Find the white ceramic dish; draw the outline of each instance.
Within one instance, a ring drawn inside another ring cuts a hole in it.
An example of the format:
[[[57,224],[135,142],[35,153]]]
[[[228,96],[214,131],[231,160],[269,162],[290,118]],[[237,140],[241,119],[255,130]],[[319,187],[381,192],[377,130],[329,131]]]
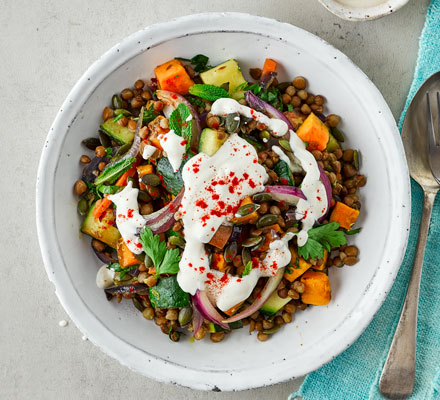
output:
[[[390,15],[405,5],[410,0],[319,0],[329,11],[343,19],[354,21],[362,21],[375,19]]]
[[[268,385],[303,375],[323,365],[348,347],[360,335],[382,303],[392,284],[404,253],[408,232],[410,207],[409,180],[403,148],[392,114],[380,93],[362,72],[343,54],[317,37],[296,27],[269,19],[244,14],[226,13],[213,13],[189,16],[149,27],[132,35],[111,49],[88,69],[74,87],[63,104],[49,132],[40,161],[37,184],[37,221],[40,244],[48,276],[55,285],[56,293],[67,312],[82,332],[105,352],[133,370],[155,379],[204,390],[240,390]],[[283,328],[267,342],[262,343],[242,329],[217,345],[207,340],[193,343],[184,339],[174,344],[152,323],[145,321],[129,302],[118,304],[107,301],[103,293],[95,285],[95,275],[100,263],[91,251],[89,238],[78,239],[80,219],[76,212],[77,200],[72,192],[72,184],[80,174],[79,157],[85,151],[79,141],[96,134],[102,111],[112,94],[130,85],[139,77],[148,78],[155,66],[175,56],[189,57],[198,53],[208,54],[213,64],[235,56],[246,73],[250,67],[261,66],[266,56],[280,61],[280,80],[302,74],[309,79],[311,92],[325,94],[332,112],[343,116],[342,128],[347,134],[348,146],[361,149],[363,156],[363,172],[368,175],[368,185],[362,191],[363,213],[358,225],[364,228],[355,240],[361,252],[360,261],[355,267],[330,270],[333,299],[328,307],[315,307],[296,314],[293,323]]]

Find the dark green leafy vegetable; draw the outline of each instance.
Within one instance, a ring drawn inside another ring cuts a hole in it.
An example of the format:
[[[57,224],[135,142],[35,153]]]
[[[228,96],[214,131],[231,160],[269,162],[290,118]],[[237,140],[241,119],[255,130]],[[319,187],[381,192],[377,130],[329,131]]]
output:
[[[263,144],[257,141],[246,136],[243,136],[243,140],[244,139],[249,143],[259,152],[266,150],[266,146]]]
[[[95,181],[95,186],[103,183],[112,183],[116,181],[118,177],[131,168],[132,164],[136,161],[136,158],[128,158],[117,163],[103,171],[103,173],[97,177]]]
[[[176,276],[171,276],[171,277],[160,279],[157,285],[149,289],[149,295],[151,303],[154,308],[178,308],[187,306],[189,303],[189,294],[183,291],[178,284]]]
[[[189,89],[190,94],[210,101],[214,101],[223,98],[228,98],[230,97],[228,92],[222,88],[217,86],[206,84],[193,84]]]
[[[194,65],[194,70],[199,73],[207,70],[212,68],[212,66],[208,65],[209,57],[206,56],[202,54],[198,54],[190,59],[180,58],[181,57],[176,57],[174,58],[183,61],[189,62]]]
[[[114,194],[122,190],[124,188],[120,186],[109,186],[101,184],[102,185],[98,185],[96,188],[97,191],[103,194]]]
[[[191,113],[187,105],[181,103],[172,113],[169,119],[169,127],[179,136],[183,137],[187,141],[186,147],[186,151],[190,150],[192,135],[192,118]]]
[[[338,247],[347,243],[344,231],[338,231],[340,224],[336,222],[331,222],[331,223],[319,226],[308,231],[308,239],[305,245],[298,247],[298,254],[306,260],[310,258],[318,260],[324,258],[324,249],[330,252],[332,247]]]
[[[179,265],[180,257],[178,249],[168,249],[165,242],[160,240],[159,234],[154,235],[150,228],[145,227],[140,234],[139,240],[143,247],[143,249],[147,255],[151,258],[152,262],[156,269],[156,275],[165,274],[176,274],[179,270]]]
[[[176,196],[182,188],[184,184],[182,177],[183,162],[180,168],[176,173],[171,165],[167,157],[163,157],[159,159],[157,166],[157,172],[162,178],[166,188],[170,193]]]
[[[357,228],[355,229],[354,229],[346,231],[345,232],[346,235],[353,235],[358,234],[361,230],[363,228]]]
[[[265,89],[260,93],[259,97],[264,101],[268,103],[279,110],[282,111],[283,105],[281,98],[281,94],[277,87],[270,87],[269,89]]]
[[[293,176],[288,165],[285,161],[281,160],[279,160],[276,165],[272,168],[278,176],[280,180],[281,184],[286,185],[294,186]]]
[[[243,271],[242,276],[244,276],[249,275],[252,269],[252,261],[249,261],[245,266],[245,267]]]

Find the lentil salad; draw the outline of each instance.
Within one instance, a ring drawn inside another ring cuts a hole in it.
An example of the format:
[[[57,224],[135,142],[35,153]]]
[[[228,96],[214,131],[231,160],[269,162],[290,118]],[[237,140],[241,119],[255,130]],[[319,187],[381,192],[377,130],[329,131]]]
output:
[[[104,264],[97,273],[97,285],[104,290],[109,300],[130,299],[145,318],[153,320],[172,341],[178,341],[184,332],[191,332],[198,341],[208,334],[212,342],[220,342],[228,333],[247,325],[250,333],[256,330],[258,340],[265,341],[283,325],[291,322],[294,313],[311,305],[326,305],[332,298],[327,268],[355,264],[358,260],[358,248],[347,245],[347,236],[358,232],[353,227],[362,206],[356,190],[366,184],[366,177],[359,173],[359,151],[341,148],[345,137],[338,128],[340,116],[324,114],[325,96],[308,93],[306,78],[299,76],[288,82],[278,83],[275,60],[266,59],[263,69],[255,68],[248,71],[255,83],[246,82],[236,61],[232,59],[215,67],[209,67],[207,57],[198,54],[190,60],[175,59],[155,68],[155,77],[147,84],[142,80],[114,95],[109,106],[105,107],[99,137],[86,139],[83,144],[95,153],[94,157],[84,154],[79,160],[84,166],[83,177],[74,183],[74,191],[80,198],[77,211],[84,217],[81,230],[92,237],[92,249]]]

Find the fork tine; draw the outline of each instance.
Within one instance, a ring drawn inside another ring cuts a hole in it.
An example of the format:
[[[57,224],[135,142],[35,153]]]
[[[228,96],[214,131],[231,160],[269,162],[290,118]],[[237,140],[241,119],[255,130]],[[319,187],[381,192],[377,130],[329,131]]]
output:
[[[427,127],[428,141],[429,151],[431,152],[435,146],[436,145],[435,136],[434,124],[433,117],[431,110],[429,92],[426,94],[427,106]]]

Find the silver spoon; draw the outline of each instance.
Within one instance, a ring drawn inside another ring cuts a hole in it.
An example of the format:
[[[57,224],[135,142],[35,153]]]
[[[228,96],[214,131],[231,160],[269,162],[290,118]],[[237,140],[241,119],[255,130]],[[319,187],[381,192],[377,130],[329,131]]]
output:
[[[379,387],[381,394],[390,399],[405,399],[411,395],[414,389],[417,330],[417,316],[420,281],[427,237],[435,197],[440,187],[440,145],[440,132],[434,130],[434,122],[439,123],[440,105],[436,103],[440,98],[438,94],[434,99],[435,94],[440,91],[440,72],[437,72],[427,79],[417,92],[412,101],[405,117],[402,132],[402,137],[411,177],[422,187],[424,194],[423,210],[418,241],[412,272],[401,314],[380,380]],[[434,106],[435,113],[431,112],[430,102]]]

